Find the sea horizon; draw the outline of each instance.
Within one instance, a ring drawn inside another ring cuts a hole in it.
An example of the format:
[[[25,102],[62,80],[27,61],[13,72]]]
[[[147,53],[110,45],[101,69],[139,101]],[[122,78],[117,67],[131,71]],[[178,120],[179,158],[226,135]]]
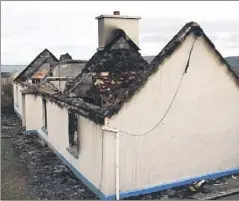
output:
[[[10,73],[22,71],[27,65],[1,65],[1,72],[6,72]]]

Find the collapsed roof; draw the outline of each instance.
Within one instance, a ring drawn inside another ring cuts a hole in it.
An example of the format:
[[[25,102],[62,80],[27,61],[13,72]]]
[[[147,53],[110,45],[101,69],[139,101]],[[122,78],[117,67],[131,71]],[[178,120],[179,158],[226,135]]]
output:
[[[15,79],[14,81],[19,82],[23,82],[29,80],[27,79],[36,78],[43,79],[47,74],[51,72],[58,63],[58,59],[47,49],[45,49],[19,74]]]
[[[104,117],[110,117],[118,112],[125,102],[129,101],[138,90],[146,83],[148,78],[159,69],[159,67],[182,43],[191,33],[197,37],[204,37],[209,44],[220,58],[222,63],[226,65],[228,69],[233,75],[238,84],[239,76],[234,72],[221,55],[210,40],[205,34],[199,25],[193,21],[185,25],[152,61],[149,65],[143,58],[138,51],[139,49],[129,37],[121,30],[117,30],[115,37],[103,50],[98,50],[89,61],[79,75],[72,79],[67,81],[64,93],[56,93],[51,95],[47,95],[50,99],[62,106],[74,108],[77,112],[95,122],[95,123],[104,124]],[[25,93],[33,93],[33,91],[29,91],[25,90]],[[35,90],[34,93],[43,93]]]
[[[123,30],[117,30],[115,38],[102,50],[96,52],[79,75],[70,83],[68,83],[65,92],[73,97],[80,97],[86,102],[93,104],[102,108],[106,108],[113,113],[118,111],[123,103],[127,101],[137,89],[141,86],[144,81],[144,76],[149,70],[149,65],[143,58],[138,51],[139,49],[129,37],[125,33]]]

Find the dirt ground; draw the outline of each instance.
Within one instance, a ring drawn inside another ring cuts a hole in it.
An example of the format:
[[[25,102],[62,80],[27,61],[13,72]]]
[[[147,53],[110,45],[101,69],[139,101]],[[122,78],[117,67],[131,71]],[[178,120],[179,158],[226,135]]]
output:
[[[38,136],[33,134],[29,135],[22,134],[21,129],[21,120],[14,114],[2,114],[1,122],[2,120],[2,137],[1,135],[2,143],[2,161],[1,171],[2,179],[2,188],[1,198],[10,200],[13,199],[21,200],[32,199],[63,200],[97,199],[97,196],[95,195],[75,177],[72,173],[48,147],[42,142]]]
[[[46,145],[36,134],[25,135],[21,131],[21,120],[14,114],[2,114],[1,119],[2,124],[1,126],[2,130],[1,141],[2,145],[1,160],[1,199],[8,200],[46,199],[49,200],[97,200],[98,198],[83,184],[74,175]],[[130,198],[127,199],[142,200],[154,200],[161,199],[165,200],[174,199],[180,200],[189,199],[202,199],[208,195],[222,192],[239,187],[239,175],[231,175],[220,179],[205,181],[201,187],[193,191],[188,188],[196,185],[193,184],[182,187]]]
[[[17,124],[20,122],[14,121],[16,118],[11,118],[11,115],[5,115],[4,120],[2,117],[1,138],[1,198],[7,200],[19,200],[19,199],[23,200],[34,199],[35,197],[31,195],[28,190],[27,185],[28,172],[26,167],[24,163],[20,161],[20,155],[18,151],[13,148],[13,144],[11,138],[17,137],[14,134],[18,132],[19,126],[8,125],[5,121],[11,120],[12,124]]]
[[[1,157],[2,157],[1,170],[2,174],[1,175],[1,198],[5,200],[23,200],[34,199],[33,196],[30,196],[26,188],[27,186],[27,181],[28,173],[26,169],[25,164],[19,162],[19,155],[13,148],[12,143],[10,139],[2,139],[1,144],[2,148]]]

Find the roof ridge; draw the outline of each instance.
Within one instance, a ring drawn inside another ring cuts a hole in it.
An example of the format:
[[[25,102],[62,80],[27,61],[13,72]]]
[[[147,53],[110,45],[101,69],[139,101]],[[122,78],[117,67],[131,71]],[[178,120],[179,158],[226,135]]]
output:
[[[200,37],[200,36],[204,37],[207,42],[219,57],[219,58],[223,64],[224,63],[227,66],[229,71],[234,75],[237,80],[237,81],[239,85],[239,81],[238,76],[232,69],[232,68],[225,59],[215,47],[215,46],[205,33],[201,27],[197,22],[191,21],[187,23],[178,31],[178,32],[166,45],[159,53],[159,54],[155,56],[153,60],[150,63],[150,67],[155,70],[152,71],[154,71],[158,70],[159,65],[164,62],[164,60],[174,52],[190,34],[194,34],[196,37]]]
[[[158,65],[160,64],[156,61],[160,60],[158,59],[162,60],[162,56],[167,53],[170,48],[171,52],[170,50],[171,54],[185,39],[189,34],[189,33],[194,32],[199,32],[202,34],[204,34],[204,32],[198,23],[194,21],[189,21],[191,22],[188,22],[178,31],[176,35],[173,36],[173,37],[165,46],[154,58],[150,63],[150,67],[151,66],[154,68]],[[198,33],[197,35],[199,35]]]

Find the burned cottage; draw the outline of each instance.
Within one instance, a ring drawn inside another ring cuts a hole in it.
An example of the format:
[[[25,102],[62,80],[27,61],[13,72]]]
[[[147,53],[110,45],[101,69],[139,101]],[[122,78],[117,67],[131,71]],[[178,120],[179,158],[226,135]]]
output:
[[[98,17],[99,35],[99,48],[76,77],[68,79],[61,90],[51,84],[51,78],[45,80],[36,86],[32,85],[22,90],[25,97],[26,132],[36,132],[55,152],[62,161],[101,199],[119,199],[157,191],[191,183],[203,179],[209,179],[223,176],[234,173],[239,173],[239,126],[238,122],[239,112],[239,75],[235,73],[223,58],[198,24],[194,22],[187,23],[149,64],[143,58],[139,52],[138,22],[140,17],[122,16],[117,12],[112,15],[102,15]],[[34,100],[34,105],[30,105],[30,100]],[[32,118],[31,110],[34,110],[34,118]]]
[[[47,49],[45,49],[21,72],[17,75],[13,81],[14,103],[14,109],[20,118],[22,118],[23,126],[25,126],[25,98],[24,94],[21,93],[21,89],[22,90],[29,87],[28,86],[39,84],[44,78],[51,74],[54,68],[58,63],[58,59]]]

